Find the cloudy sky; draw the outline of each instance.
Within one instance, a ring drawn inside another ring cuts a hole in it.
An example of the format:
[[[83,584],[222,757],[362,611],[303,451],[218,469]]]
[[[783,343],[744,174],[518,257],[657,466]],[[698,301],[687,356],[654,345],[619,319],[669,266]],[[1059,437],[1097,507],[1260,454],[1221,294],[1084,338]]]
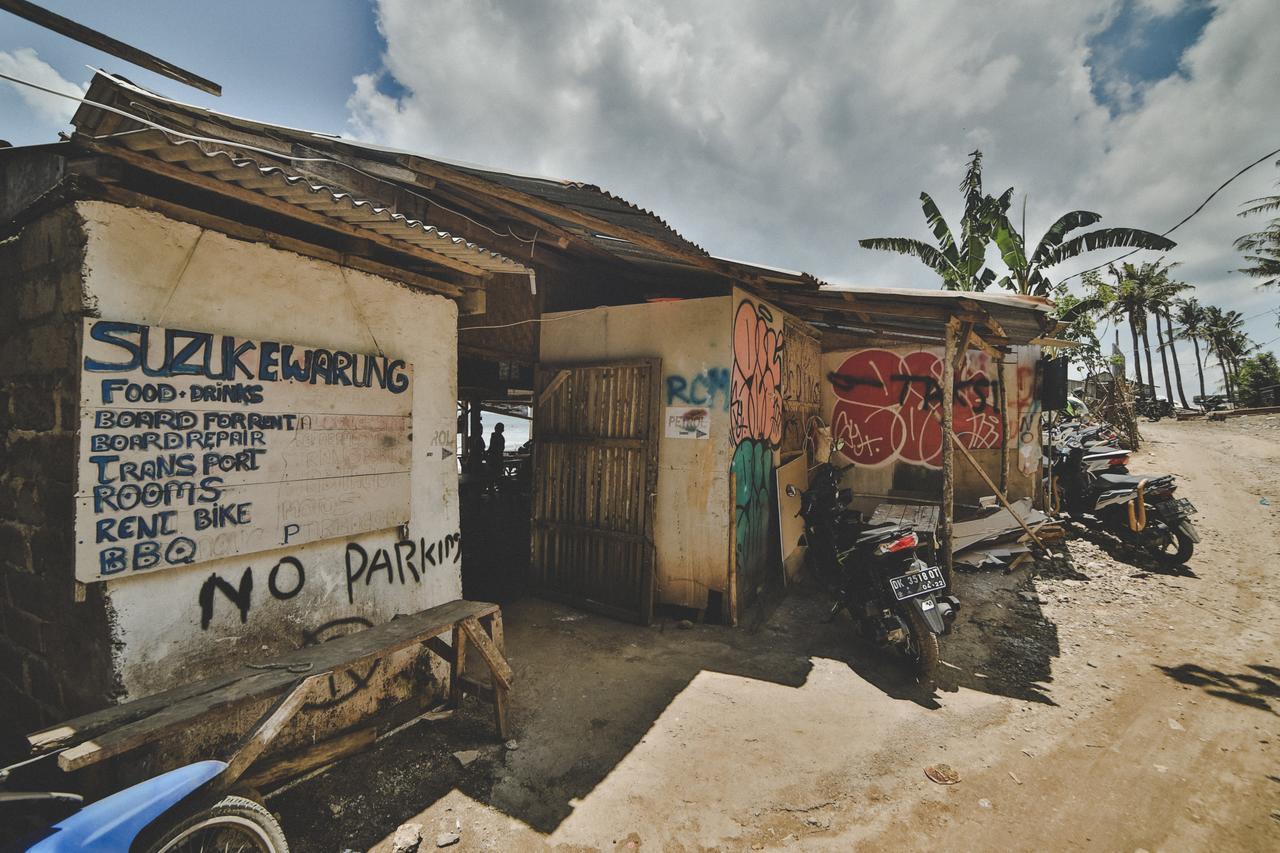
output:
[[[1278,109],[1280,6],[1275,0],[1024,0],[1020,3],[925,0],[842,2],[551,0],[311,0],[99,3],[45,0],[43,4],[222,83],[221,100],[190,90],[0,13],[0,71],[74,93],[89,81],[88,65],[101,65],[165,94],[240,115],[356,137],[454,159],[597,183],[664,216],[681,233],[716,254],[812,272],[830,281],[855,285],[934,287],[937,280],[916,261],[859,249],[858,237],[927,234],[916,198],[929,191],[953,222],[959,213],[958,184],[969,150],[983,149],[989,189],[1018,188],[1033,237],[1064,211],[1081,207],[1103,214],[1103,223],[1163,231],[1181,219],[1232,173],[1280,145]],[[1277,190],[1274,157],[1242,177],[1174,235],[1180,245],[1168,255],[1202,300],[1243,312],[1254,340],[1276,349],[1278,294],[1260,292],[1234,269],[1242,264],[1230,243],[1251,224],[1236,217],[1241,201]],[[65,126],[70,104],[0,83],[0,136],[20,145],[50,140]]]

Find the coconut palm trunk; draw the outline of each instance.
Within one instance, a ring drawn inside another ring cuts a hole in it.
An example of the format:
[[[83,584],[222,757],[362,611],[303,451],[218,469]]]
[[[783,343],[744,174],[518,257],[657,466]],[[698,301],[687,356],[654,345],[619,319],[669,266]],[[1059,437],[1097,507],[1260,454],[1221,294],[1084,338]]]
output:
[[[1174,398],[1165,340],[1162,331],[1162,312],[1158,306],[1153,311],[1156,329],[1158,349],[1161,357],[1163,377],[1166,388],[1166,397],[1171,405]]]
[[[1199,338],[1193,336],[1192,339],[1195,354],[1201,400],[1204,400],[1206,393],[1202,358],[1198,343]]]
[[[1179,364],[1174,343],[1175,337],[1175,332],[1172,318],[1166,308],[1164,314],[1165,324],[1168,331],[1168,343],[1170,358],[1172,360],[1179,399],[1184,409],[1190,409],[1185,393]]]
[[[1143,383],[1140,355],[1140,349],[1137,328],[1137,320],[1135,315],[1131,312],[1129,315],[1129,324],[1132,340],[1134,370],[1137,384],[1141,389]]]
[[[1224,389],[1229,402],[1234,406],[1235,398],[1233,391],[1230,372],[1227,365],[1227,361],[1220,350],[1215,347],[1218,359],[1223,376]]]
[[[1141,331],[1146,363],[1147,378],[1154,397],[1155,391],[1155,384],[1148,330],[1149,324],[1144,316],[1142,324]]]

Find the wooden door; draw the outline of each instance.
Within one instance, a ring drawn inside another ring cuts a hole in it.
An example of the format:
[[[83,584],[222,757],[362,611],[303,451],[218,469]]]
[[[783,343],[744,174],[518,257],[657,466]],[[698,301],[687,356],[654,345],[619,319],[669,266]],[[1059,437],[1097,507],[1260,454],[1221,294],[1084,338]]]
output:
[[[534,451],[531,546],[531,581],[536,594],[646,625],[652,618],[655,554],[653,522],[661,422],[659,403],[660,359],[639,359],[622,362],[581,365],[539,365],[535,382]]]

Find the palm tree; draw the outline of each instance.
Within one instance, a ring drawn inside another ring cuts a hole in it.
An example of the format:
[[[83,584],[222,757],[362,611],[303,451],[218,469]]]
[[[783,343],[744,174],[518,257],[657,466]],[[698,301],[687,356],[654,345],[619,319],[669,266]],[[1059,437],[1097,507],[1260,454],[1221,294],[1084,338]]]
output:
[[[868,249],[889,251],[917,258],[941,277],[946,290],[981,291],[995,281],[995,272],[985,268],[986,247],[991,238],[993,208],[1001,202],[982,193],[982,152],[976,149],[972,154],[964,178],[959,187],[965,198],[965,209],[960,222],[960,238],[958,242],[932,199],[927,192],[921,192],[920,198],[925,219],[937,242],[936,246],[917,239],[898,237],[859,239],[859,245]],[[1001,197],[1007,207],[1008,198]],[[1012,189],[1004,195],[1011,197]]]
[[[1252,277],[1262,279],[1260,287],[1270,287],[1280,284],[1280,216],[1269,220],[1262,230],[1241,236],[1234,242],[1238,251],[1255,253],[1245,255],[1245,259],[1250,265],[1238,270]],[[1238,215],[1246,217],[1280,210],[1280,194],[1250,200]]]
[[[1186,400],[1180,369],[1174,347],[1174,331],[1169,312],[1170,307],[1176,300],[1177,294],[1190,289],[1190,285],[1170,279],[1167,271],[1177,264],[1166,265],[1155,281],[1149,295],[1149,306],[1155,318],[1158,346],[1160,352],[1168,401],[1173,402],[1173,392],[1170,380],[1169,360],[1172,359],[1179,399],[1184,409],[1189,407]],[[1162,319],[1168,331],[1166,336],[1162,334]]]
[[[1216,355],[1223,373],[1224,387],[1229,400],[1234,404],[1235,392],[1233,379],[1235,359],[1243,352],[1248,350],[1247,337],[1242,331],[1243,318],[1239,311],[1224,311],[1216,306],[1209,306],[1205,308],[1206,316],[1206,334],[1208,345],[1208,351]]]
[[[1205,309],[1195,298],[1176,300],[1177,313],[1176,318],[1180,328],[1175,337],[1192,341],[1194,347],[1201,400],[1206,396],[1202,359],[1200,349],[1200,341],[1206,338],[1207,318]]]
[[[992,236],[1010,273],[999,280],[1001,286],[1023,295],[1049,296],[1055,287],[1045,272],[1051,267],[1090,251],[1113,248],[1128,248],[1166,251],[1177,245],[1173,240],[1147,231],[1130,228],[1099,228],[1067,240],[1067,235],[1074,230],[1096,224],[1102,218],[1099,214],[1081,210],[1071,211],[1061,216],[1045,233],[1030,256],[1025,253],[1025,196],[1023,206],[1023,226],[1020,232],[1009,220],[1007,198],[1011,190],[997,200],[993,198],[997,211]]]

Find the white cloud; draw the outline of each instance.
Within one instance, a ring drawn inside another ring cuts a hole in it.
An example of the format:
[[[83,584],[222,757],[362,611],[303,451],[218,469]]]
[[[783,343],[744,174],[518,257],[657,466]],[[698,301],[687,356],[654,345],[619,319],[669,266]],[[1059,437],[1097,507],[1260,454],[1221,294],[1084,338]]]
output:
[[[39,58],[35,50],[28,48],[21,48],[11,51],[0,51],[0,73],[28,81],[65,94],[81,97],[85,94],[85,88],[72,83],[61,76],[57,70]],[[8,81],[0,81],[15,90],[21,100],[45,122],[58,125],[67,125],[78,106],[75,102]]]
[[[1092,96],[1087,40],[1113,21],[1121,0],[1028,0],[1012,12],[1002,4],[916,0],[780,4],[734,0],[688,4],[675,0],[523,3],[379,0],[380,26],[386,39],[385,70],[408,91],[401,99],[379,93],[375,77],[360,77],[348,105],[354,132],[388,144],[457,159],[595,182],[662,215],[679,231],[715,253],[808,270],[822,277],[859,284],[937,286],[927,270],[913,261],[859,249],[859,237],[904,234],[928,236],[915,198],[922,189],[934,194],[950,218],[959,215],[957,185],[969,150],[984,149],[990,188],[1028,191],[1028,224],[1036,236],[1058,213],[1081,207],[1103,213],[1105,224],[1167,229],[1239,166],[1280,145],[1280,114],[1272,108],[1280,58],[1268,42],[1279,21],[1273,0],[1219,0],[1214,18],[1183,58],[1184,73],[1147,86],[1131,110],[1114,116]],[[1276,170],[1263,165],[1176,234],[1182,275],[1200,288],[1200,298],[1255,314],[1276,300],[1229,271],[1240,265],[1230,241],[1247,226],[1234,216],[1239,200],[1269,191]],[[1167,16],[1179,7],[1173,0],[1144,0],[1146,12]]]

